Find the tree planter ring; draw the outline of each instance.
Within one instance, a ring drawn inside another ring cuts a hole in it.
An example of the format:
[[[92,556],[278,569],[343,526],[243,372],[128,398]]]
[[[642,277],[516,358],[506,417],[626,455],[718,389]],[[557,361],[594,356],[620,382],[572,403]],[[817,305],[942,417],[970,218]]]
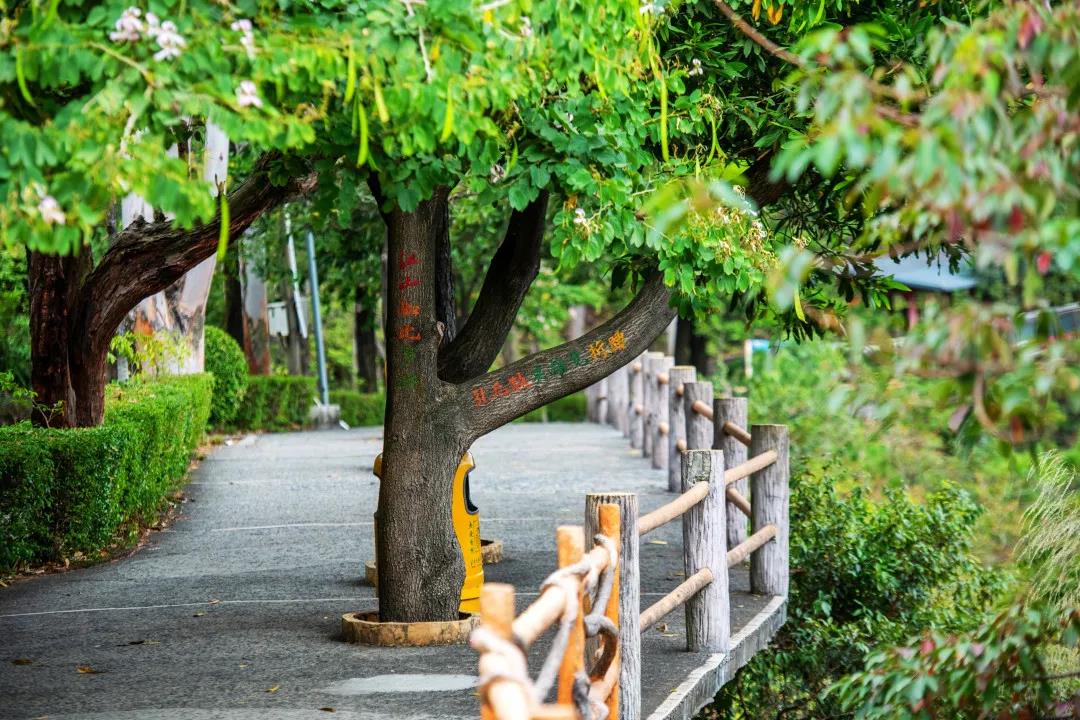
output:
[[[479,623],[479,615],[460,613],[457,621],[439,622],[416,622],[410,623],[388,622],[379,622],[377,610],[345,613],[342,617],[342,632],[344,640],[351,643],[388,647],[414,647],[461,644],[466,642],[471,632]]]
[[[487,565],[496,564],[502,561],[503,557],[503,541],[495,539],[481,539],[481,552],[483,564]]]

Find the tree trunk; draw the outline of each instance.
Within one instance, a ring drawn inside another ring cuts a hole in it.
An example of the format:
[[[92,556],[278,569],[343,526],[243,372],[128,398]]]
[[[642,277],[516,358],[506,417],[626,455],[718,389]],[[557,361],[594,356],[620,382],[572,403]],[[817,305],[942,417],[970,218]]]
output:
[[[373,393],[378,391],[378,352],[375,333],[376,315],[372,307],[374,301],[369,296],[367,285],[357,285],[355,293],[354,318],[354,337],[358,385],[362,392]]]
[[[388,268],[387,403],[384,427],[383,475],[379,492],[377,554],[379,573],[380,618],[385,621],[411,622],[456,619],[464,567],[451,519],[452,475],[467,446],[458,432],[446,401],[448,390],[437,376],[437,354],[441,336],[437,314],[437,262],[439,231],[447,212],[448,190],[443,188],[412,212],[395,211],[388,216]]]
[[[237,343],[240,347],[244,347],[245,339],[243,300],[243,288],[240,276],[240,263],[237,252],[233,248],[224,260],[223,275],[225,290],[225,330]]]
[[[715,360],[707,351],[707,339],[702,335],[697,333],[694,321],[679,318],[677,326],[675,348],[675,360],[677,365],[694,365],[700,377],[709,377],[715,373]]]
[[[525,357],[510,365],[488,373],[473,366],[488,367],[487,351],[503,345],[520,303],[517,293],[508,293],[514,301],[503,305],[504,318],[497,318],[489,300],[481,319],[502,330],[485,339],[483,356],[470,356],[460,344],[453,367],[472,370],[455,384],[439,379],[440,346],[446,326],[439,319],[439,250],[445,231],[448,191],[443,187],[413,212],[394,211],[384,215],[388,230],[388,258],[386,274],[386,306],[387,404],[384,425],[383,470],[379,496],[376,550],[379,573],[380,618],[385,622],[443,621],[456,619],[464,568],[451,517],[452,476],[461,458],[475,439],[535,409],[599,381],[639,354],[664,330],[674,316],[669,292],[657,273],[647,279],[632,302],[608,321],[570,342]],[[521,264],[529,268],[533,246],[527,243]],[[443,353],[455,353],[453,343],[443,348]],[[378,186],[373,182],[373,193],[380,198]]]

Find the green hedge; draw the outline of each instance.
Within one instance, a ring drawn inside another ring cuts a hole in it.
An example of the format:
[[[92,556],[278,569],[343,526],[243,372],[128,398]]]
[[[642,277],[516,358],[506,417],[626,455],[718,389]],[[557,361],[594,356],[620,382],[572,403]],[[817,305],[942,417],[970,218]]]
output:
[[[305,376],[270,376],[249,376],[246,393],[233,420],[227,427],[236,430],[285,430],[308,424],[310,409],[317,394],[315,378]]]
[[[233,421],[244,397],[248,381],[248,367],[243,349],[227,332],[215,326],[206,326],[205,331],[205,371],[213,375],[213,393],[211,409],[210,422],[213,427],[224,426]]]
[[[517,422],[584,422],[586,417],[586,399],[583,393],[575,393],[554,401],[543,407],[533,411],[520,418]]]
[[[337,390],[329,393],[329,403],[339,405],[341,412],[341,419],[349,425],[354,427],[365,426],[379,426],[383,424],[384,419],[385,397],[384,393],[363,393],[353,390]]]
[[[352,427],[382,425],[384,419],[385,397],[384,393],[362,393],[352,390],[338,390],[330,392],[330,403],[339,405],[341,409],[341,419]],[[586,399],[582,393],[576,393],[555,401],[544,407],[529,413],[518,420],[520,422],[545,422],[545,412],[547,422],[584,422],[586,410]]]
[[[153,518],[186,471],[190,458],[206,429],[211,404],[212,378],[208,375],[158,378],[108,387],[104,423],[93,429],[36,429],[25,423],[0,428],[0,571],[10,571],[22,565],[69,557],[76,552],[91,553],[107,547],[122,529],[134,534],[139,524]]]

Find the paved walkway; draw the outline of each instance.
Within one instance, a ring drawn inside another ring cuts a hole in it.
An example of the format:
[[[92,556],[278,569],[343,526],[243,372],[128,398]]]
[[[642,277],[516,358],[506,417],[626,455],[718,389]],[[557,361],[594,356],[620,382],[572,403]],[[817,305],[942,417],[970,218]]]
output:
[[[378,428],[255,436],[216,449],[192,475],[182,516],[133,556],[100,566],[22,581],[0,591],[0,718],[255,720],[301,720],[324,717],[386,719],[478,717],[475,689],[476,655],[467,647],[389,650],[348,645],[339,639],[340,616],[345,612],[373,607],[374,590],[363,581],[363,562],[373,556],[372,517],[378,491],[371,464],[382,443]],[[645,511],[668,501],[664,474],[653,470],[611,428],[580,424],[516,425],[502,429],[476,443],[472,490],[481,511],[483,536],[503,539],[506,560],[487,569],[488,579],[515,583],[522,602],[531,601],[541,580],[555,567],[554,527],[581,523],[586,491],[636,491]],[[658,717],[683,716],[673,690],[710,658],[684,652],[681,611],[644,638],[645,716],[668,701]],[[650,604],[683,580],[678,524],[652,534],[642,547],[643,604]],[[768,599],[739,592],[732,598],[733,633],[765,618]],[[745,573],[735,570],[732,587],[745,587]]]

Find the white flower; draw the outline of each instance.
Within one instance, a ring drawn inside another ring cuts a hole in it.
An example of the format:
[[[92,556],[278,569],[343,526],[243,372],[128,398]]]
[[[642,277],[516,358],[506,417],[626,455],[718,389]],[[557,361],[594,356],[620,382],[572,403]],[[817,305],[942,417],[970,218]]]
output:
[[[573,222],[578,225],[583,225],[587,224],[588,220],[586,216],[585,211],[579,207],[575,209],[575,216]]]
[[[154,59],[160,61],[171,58],[179,57],[182,49],[186,47],[186,40],[179,34],[175,25],[172,21],[166,21],[161,23],[159,27],[155,28],[152,36],[156,37],[160,50],[154,54]],[[147,18],[149,23],[152,14],[148,14]]]
[[[54,224],[65,225],[66,218],[55,198],[50,195],[43,195],[39,203],[37,208],[43,220],[48,226]]]
[[[492,184],[496,184],[505,178],[506,172],[502,165],[498,164],[493,164],[490,169],[490,179]]]
[[[663,11],[662,7],[658,4],[650,2],[643,2],[639,8],[639,14],[643,15],[652,14],[656,15],[662,13]]]
[[[249,58],[254,58],[255,54],[255,43],[252,24],[250,20],[242,18],[233,22],[229,27],[234,31],[241,32],[240,42]]]
[[[161,25],[159,18],[152,12],[148,12],[146,15],[146,20],[147,26],[146,33],[148,37],[154,38],[160,33]]]
[[[692,60],[692,66],[688,73],[688,76],[703,75],[703,70],[701,62],[697,57]]]
[[[258,94],[257,88],[254,81],[246,80],[241,82],[236,91],[237,102],[242,107],[253,107],[260,108],[264,105]]]
[[[533,36],[533,31],[530,18],[527,16],[523,16],[521,22],[521,29],[520,31],[522,36],[527,38]]]
[[[573,113],[566,113],[566,120],[568,123],[572,123],[574,119],[574,117]]]
[[[115,22],[115,30],[109,34],[110,40],[117,43],[124,42],[135,42],[141,39],[144,28],[144,24],[140,18],[141,14],[141,10],[136,7],[128,7]]]

